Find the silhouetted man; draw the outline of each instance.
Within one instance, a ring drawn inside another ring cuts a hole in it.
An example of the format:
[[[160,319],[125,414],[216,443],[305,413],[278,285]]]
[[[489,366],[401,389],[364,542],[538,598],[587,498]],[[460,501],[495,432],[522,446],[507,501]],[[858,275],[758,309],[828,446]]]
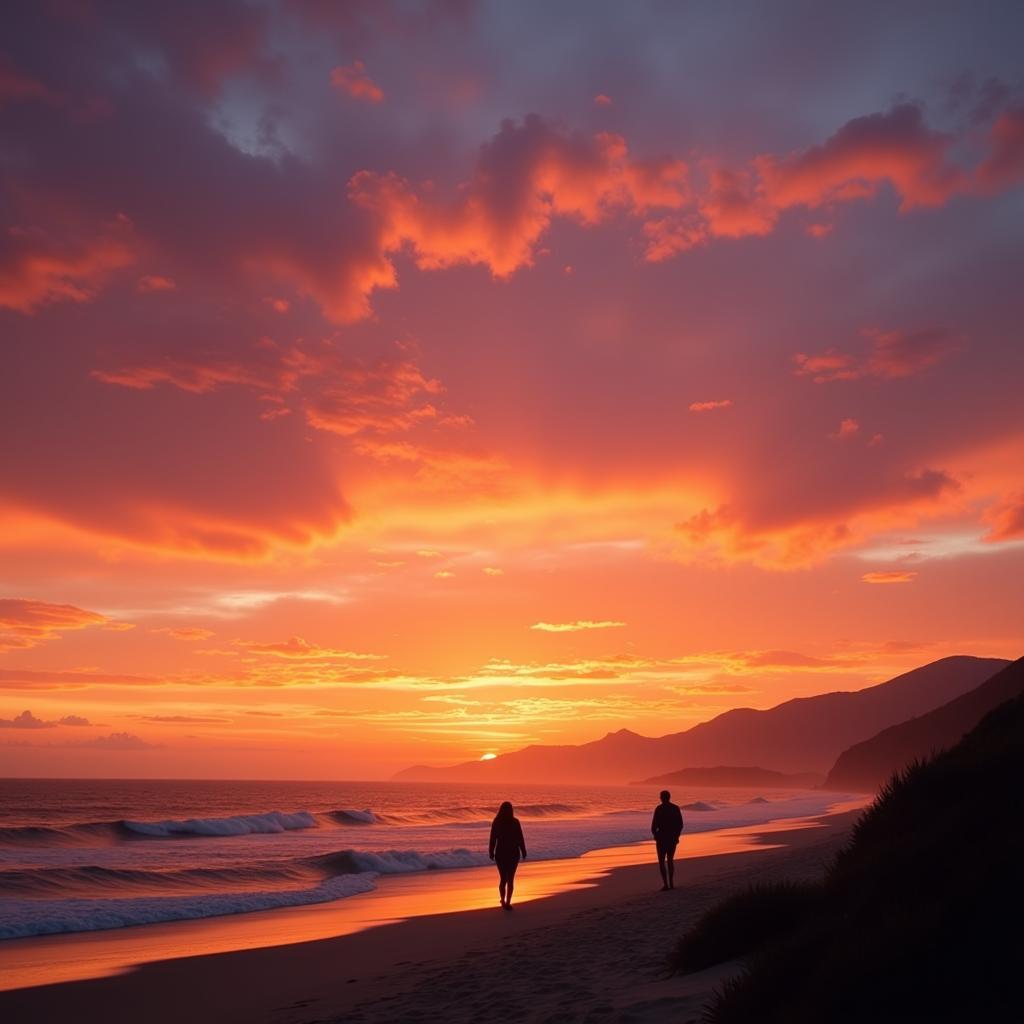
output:
[[[674,864],[674,856],[684,824],[680,808],[675,804],[670,802],[671,793],[665,790],[660,793],[661,803],[655,808],[652,820],[651,831],[655,839],[660,873],[663,883],[662,892],[673,888]]]

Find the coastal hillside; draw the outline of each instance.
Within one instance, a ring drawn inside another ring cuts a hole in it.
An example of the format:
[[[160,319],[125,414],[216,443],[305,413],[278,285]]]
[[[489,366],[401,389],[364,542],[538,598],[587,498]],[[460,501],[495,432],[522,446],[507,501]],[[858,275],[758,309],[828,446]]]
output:
[[[843,752],[831,770],[824,784],[825,788],[837,790],[873,790],[886,781],[892,774],[912,761],[953,745],[989,711],[1005,701],[1024,691],[1024,658],[1012,663],[972,691],[928,713],[891,727]]]
[[[689,729],[657,738],[645,737],[624,729],[583,745],[565,746],[535,745],[485,761],[474,761],[442,768],[418,766],[400,772],[393,778],[403,781],[532,783],[557,782],[618,784],[693,767],[720,764],[751,764],[778,772],[826,774],[842,751],[890,726],[930,711],[969,691],[1009,663],[1001,659],[953,656],[919,667],[886,682],[857,691],[836,692],[791,700],[767,710],[734,709]]]
[[[1024,833],[1015,811],[1024,770],[1024,694],[992,710],[959,744],[926,762],[917,762],[892,778],[855,825],[850,842],[827,871],[823,883],[749,888],[710,910],[681,940],[672,963],[679,973],[693,973],[743,957],[745,969],[721,987],[704,1015],[708,1024],[794,1024],[927,1021],[1007,1021],[1019,1018],[1019,968],[1024,959],[1019,872],[1024,859]]]
[[[638,781],[635,785],[697,785],[717,787],[754,787],[802,789],[812,788],[821,784],[822,776],[811,773],[788,774],[757,767],[726,766],[688,768]]]

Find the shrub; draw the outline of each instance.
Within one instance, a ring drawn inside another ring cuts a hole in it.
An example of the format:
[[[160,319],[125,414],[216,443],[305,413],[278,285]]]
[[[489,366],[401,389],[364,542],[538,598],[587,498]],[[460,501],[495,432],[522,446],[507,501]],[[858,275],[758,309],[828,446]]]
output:
[[[840,1024],[918,1021],[1011,1020],[1018,1016],[1017,975],[1024,960],[1023,899],[1019,868],[1024,861],[1024,831],[1018,810],[1024,771],[1024,698],[1022,694],[991,712],[956,746],[894,775],[857,822],[847,846],[837,855],[821,886],[757,886],[710,910],[680,942],[672,963],[681,973],[740,956],[746,957],[743,970],[721,986],[704,1013],[708,1024]],[[1009,668],[1024,673],[1024,659]]]
[[[683,974],[694,973],[723,962],[754,952],[766,943],[795,928],[819,905],[822,895],[821,883],[778,882],[757,884],[728,898],[701,917],[693,929],[680,939],[671,960],[674,970]]]

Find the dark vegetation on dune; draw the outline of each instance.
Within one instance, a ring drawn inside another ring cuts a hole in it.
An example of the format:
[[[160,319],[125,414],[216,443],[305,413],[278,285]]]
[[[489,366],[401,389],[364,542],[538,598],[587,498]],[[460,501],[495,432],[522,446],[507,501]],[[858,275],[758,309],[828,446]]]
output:
[[[758,886],[714,907],[680,942],[671,962],[676,972],[689,973],[744,956],[744,970],[724,984],[704,1013],[708,1024],[842,1024],[846,1022],[997,1021],[1020,1020],[1019,974],[1024,961],[1024,905],[1021,882],[1024,848],[1021,795],[1024,778],[1024,694],[993,709],[959,744],[929,760],[917,761],[892,777],[855,825],[849,842],[827,871],[822,884]]]
[[[703,915],[693,929],[681,938],[675,951],[674,962],[681,973],[693,973],[748,954],[798,927],[821,904],[822,886],[812,882],[758,883],[724,901]]]

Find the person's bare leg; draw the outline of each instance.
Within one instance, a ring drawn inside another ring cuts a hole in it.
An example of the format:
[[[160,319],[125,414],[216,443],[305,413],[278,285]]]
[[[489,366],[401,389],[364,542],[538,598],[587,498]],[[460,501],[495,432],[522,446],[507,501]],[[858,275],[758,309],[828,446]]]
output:
[[[511,907],[514,888],[514,876],[509,878],[507,885],[507,893],[505,905],[507,908]]]
[[[504,906],[506,903],[506,882],[504,878],[502,878],[499,883],[499,892],[501,905]]]
[[[665,852],[659,849],[658,852],[658,858],[659,870],[663,884],[663,889],[668,889],[669,887],[665,861],[666,857]]]
[[[667,869],[667,884],[669,889],[674,889],[674,851],[671,850],[666,853]]]

